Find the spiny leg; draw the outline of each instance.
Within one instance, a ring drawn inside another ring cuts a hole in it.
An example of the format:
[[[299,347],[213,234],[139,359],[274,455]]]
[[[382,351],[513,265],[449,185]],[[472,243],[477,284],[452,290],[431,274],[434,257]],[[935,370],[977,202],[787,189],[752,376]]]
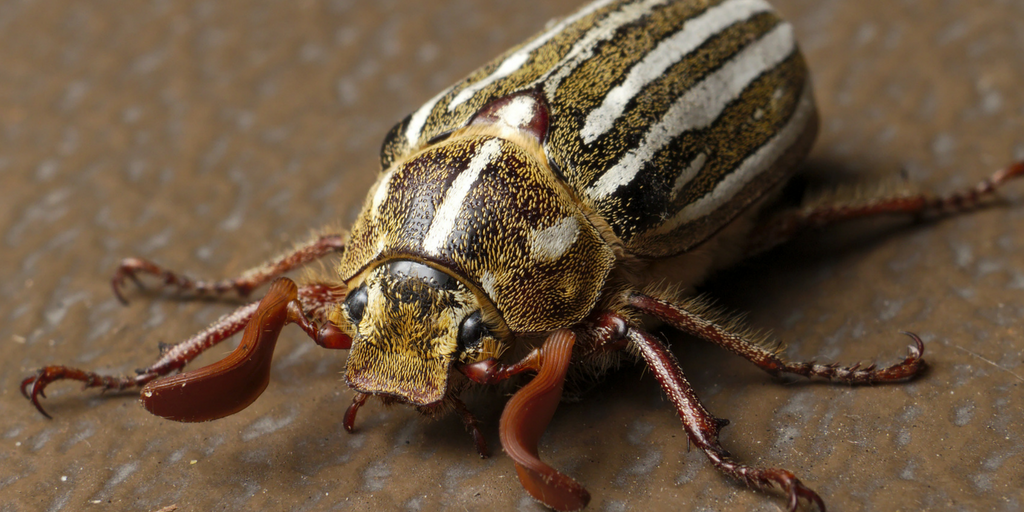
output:
[[[735,332],[701,316],[698,312],[691,312],[684,307],[665,300],[638,293],[632,291],[627,298],[630,305],[669,324],[673,327],[687,333],[712,342],[752,362],[765,371],[773,375],[789,373],[810,377],[819,377],[852,384],[864,384],[902,381],[915,377],[926,367],[922,357],[924,346],[920,338],[913,333],[904,333],[915,341],[915,345],[910,347],[908,356],[901,362],[891,366],[879,369],[873,364],[862,368],[859,364],[848,367],[842,367],[836,364],[818,364],[814,362],[787,362],[780,358],[777,353],[750,339],[742,333]]]
[[[247,271],[237,278],[218,280],[196,280],[182,274],[168,270],[148,260],[137,258],[127,258],[121,261],[111,282],[114,294],[122,303],[128,304],[121,291],[127,279],[134,281],[139,287],[143,287],[139,274],[152,275],[162,280],[162,286],[172,288],[178,292],[193,292],[198,295],[222,294],[232,290],[244,298],[256,288],[289,271],[319,259],[329,254],[341,251],[344,247],[344,236],[339,234],[328,234],[319,236],[270,261]]]
[[[627,331],[628,340],[638,350],[678,412],[690,440],[703,451],[714,465],[726,474],[757,488],[769,488],[776,483],[788,495],[788,509],[792,512],[796,511],[801,498],[815,504],[821,512],[825,512],[824,502],[814,491],[807,487],[790,471],[776,468],[758,468],[739,464],[729,459],[729,453],[720,445],[719,432],[729,421],[716,418],[704,408],[684,376],[674,356],[662,342],[638,327],[632,326]]]
[[[923,193],[873,198],[845,203],[841,202],[783,211],[767,219],[752,230],[750,242],[746,250],[747,256],[753,256],[783,243],[806,231],[846,221],[884,215],[901,214],[921,217],[958,214],[976,209],[985,201],[995,195],[996,191],[1009,180],[1024,177],[1024,160],[1001,169],[988,178],[969,188],[939,196]]]
[[[238,308],[233,312],[223,316],[207,328],[187,339],[162,351],[161,356],[153,365],[136,371],[136,375],[111,376],[62,365],[46,366],[21,382],[21,391],[45,417],[51,418],[38,401],[40,397],[46,398],[45,390],[48,385],[58,380],[72,380],[82,382],[84,388],[99,388],[103,391],[114,390],[119,391],[143,386],[156,379],[182,369],[185,365],[205,351],[239,332],[249,323],[260,303],[254,302]],[[344,288],[323,284],[311,284],[298,289],[298,298],[303,310],[327,326],[326,313],[330,306],[343,300],[346,292]]]

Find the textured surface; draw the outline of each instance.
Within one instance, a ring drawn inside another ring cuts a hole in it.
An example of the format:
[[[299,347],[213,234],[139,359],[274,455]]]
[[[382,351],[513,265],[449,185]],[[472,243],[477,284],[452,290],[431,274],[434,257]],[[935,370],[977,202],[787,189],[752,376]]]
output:
[[[352,436],[340,427],[350,394],[339,380],[344,354],[319,350],[293,328],[282,337],[268,392],[247,411],[213,423],[181,425],[148,415],[131,396],[100,397],[67,384],[54,386],[46,403],[55,420],[42,419],[17,393],[18,380],[43,363],[66,363],[126,373],[157,356],[156,342],[180,340],[230,308],[214,302],[193,303],[133,292],[131,308],[122,308],[111,296],[107,280],[119,257],[136,254],[203,277],[236,274],[324,223],[350,224],[376,170],[378,144],[391,124],[447,85],[576,6],[574,1],[498,3],[479,0],[351,2],[12,2],[0,3],[0,415],[0,510],[153,510],[177,503],[180,510],[289,509],[539,509],[523,492],[505,455],[479,460],[457,417],[428,424],[408,408],[364,407]],[[905,352],[899,328],[921,333],[931,370],[913,384],[865,388],[777,382],[730,355],[677,335],[676,352],[710,410],[732,420],[723,441],[741,460],[790,468],[821,494],[833,510],[961,509],[1019,510],[1024,504],[1024,183],[1007,190],[1011,205],[923,226],[859,225],[809,237],[715,280],[706,290],[789,342],[791,357],[891,361]],[[776,5],[795,25],[815,79],[824,127],[807,169],[845,182],[900,174],[935,191],[968,185],[1024,151],[1024,7],[1017,0],[779,0]],[[782,502],[723,479],[698,452],[687,452],[685,436],[650,375],[629,367],[557,414],[541,453],[589,487],[595,510],[640,510],[671,505],[686,510],[776,510]],[[487,394],[473,403],[493,447],[502,400]]]

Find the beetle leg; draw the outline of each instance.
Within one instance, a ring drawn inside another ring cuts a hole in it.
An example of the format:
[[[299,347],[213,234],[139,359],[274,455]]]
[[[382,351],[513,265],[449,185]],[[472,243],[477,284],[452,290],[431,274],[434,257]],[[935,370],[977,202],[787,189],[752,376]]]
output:
[[[915,342],[902,362],[879,369],[873,364],[862,368],[859,364],[848,367],[842,367],[836,364],[818,364],[814,362],[785,362],[776,352],[752,341],[741,333],[734,332],[668,301],[634,292],[629,294],[628,301],[630,305],[667,323],[675,328],[687,333],[712,342],[752,362],[771,375],[790,373],[808,377],[819,377],[852,384],[862,384],[903,381],[917,376],[926,367],[922,357],[924,346],[920,338],[912,333],[904,333]]]
[[[723,472],[754,487],[769,488],[776,483],[788,495],[788,511],[795,512],[801,498],[815,504],[822,512],[826,510],[823,501],[814,491],[807,487],[791,472],[776,468],[758,468],[739,464],[729,459],[729,453],[720,445],[719,436],[720,429],[728,424],[727,420],[717,418],[705,409],[688,383],[674,356],[662,342],[639,328],[630,327],[627,336],[631,344],[637,348],[675,407],[692,442],[704,451],[712,463]]]
[[[172,288],[179,292],[193,292],[200,296],[214,294],[220,295],[232,290],[241,297],[245,297],[256,288],[291,270],[317,260],[329,254],[341,251],[344,247],[344,236],[339,234],[330,234],[317,237],[279,257],[247,271],[237,278],[218,280],[196,280],[179,273],[168,270],[148,260],[137,258],[126,258],[121,261],[112,279],[111,283],[114,294],[122,303],[128,304],[121,290],[127,280],[133,280],[139,287],[143,287],[139,274],[153,275],[162,281],[162,286]]]
[[[859,201],[841,202],[783,211],[771,217],[752,230],[750,242],[746,250],[747,256],[758,254],[781,244],[810,229],[817,229],[845,221],[884,215],[903,214],[921,217],[956,214],[976,209],[986,200],[993,196],[1004,183],[1012,179],[1024,177],[1024,161],[1019,161],[999,170],[987,179],[980,182],[973,187],[956,191],[942,196],[935,196],[925,193],[896,195],[889,197],[880,197]]]
[[[136,370],[136,375],[112,376],[65,366],[46,366],[21,382],[21,390],[24,396],[29,399],[44,416],[50,418],[39,402],[40,397],[45,398],[45,389],[50,383],[61,380],[75,380],[83,383],[85,388],[97,387],[104,391],[111,390],[119,391],[143,386],[156,379],[180,370],[189,362],[208,349],[229,338],[247,326],[260,304],[255,302],[241,307],[226,315],[202,331],[184,341],[161,351],[161,357],[153,364],[147,368]],[[331,305],[343,300],[345,293],[344,288],[325,284],[311,284],[298,289],[298,299],[304,311],[323,323],[322,331],[329,331],[322,336],[324,343],[314,337],[321,345],[330,348],[342,348],[336,345],[343,345],[337,336],[329,335],[331,324],[326,321],[326,312]]]
[[[344,416],[343,427],[347,432],[352,433],[355,431],[354,424],[358,411],[366,402],[370,395],[357,392],[353,398],[352,404],[348,407]]]
[[[590,499],[589,493],[580,484],[541,461],[538,455],[538,442],[553,416],[561,397],[565,376],[570,362],[575,336],[570,330],[559,330],[548,337],[536,358],[539,363],[539,372],[531,381],[513,395],[505,407],[500,422],[500,437],[503,448],[515,462],[518,476],[524,488],[536,499],[556,510],[578,510],[586,506]]]
[[[470,432],[478,453],[481,458],[487,458],[490,454],[486,440],[480,428],[479,422],[462,400],[456,397],[451,397],[452,403],[463,422],[465,426]]]
[[[491,385],[496,384],[520,373],[528,371],[536,371],[540,368],[541,349],[534,349],[519,362],[509,365],[501,364],[494,357],[470,364],[460,364],[455,367],[472,381],[480,384]]]

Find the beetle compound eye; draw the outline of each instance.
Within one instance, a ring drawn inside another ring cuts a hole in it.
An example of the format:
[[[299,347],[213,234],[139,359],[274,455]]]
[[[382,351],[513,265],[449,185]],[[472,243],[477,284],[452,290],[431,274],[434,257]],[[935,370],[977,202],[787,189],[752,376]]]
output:
[[[350,294],[349,294],[344,303],[345,310],[346,310],[350,321],[354,324],[358,324],[362,319],[368,299],[368,293],[365,285],[360,287]]]
[[[490,334],[482,319],[481,311],[478,310],[465,318],[460,327],[457,341],[459,352],[463,351],[471,347],[478,345],[483,337]]]

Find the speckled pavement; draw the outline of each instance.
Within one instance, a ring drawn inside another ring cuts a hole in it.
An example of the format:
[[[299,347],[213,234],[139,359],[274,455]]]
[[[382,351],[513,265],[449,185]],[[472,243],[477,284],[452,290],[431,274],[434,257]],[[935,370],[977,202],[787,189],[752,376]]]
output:
[[[495,455],[481,461],[456,417],[428,423],[410,409],[369,404],[361,411],[354,436],[342,430],[342,415],[352,396],[341,380],[345,354],[320,349],[291,327],[281,339],[269,389],[251,408],[221,421],[178,424],[149,415],[130,394],[102,396],[70,384],[52,386],[44,403],[55,419],[45,420],[18,393],[18,382],[41,364],[68,363],[115,373],[130,372],[157,357],[157,343],[184,339],[233,306],[132,291],[127,309],[112,297],[108,280],[119,258],[140,255],[198,276],[229,276],[262,261],[323,224],[349,225],[377,171],[376,151],[389,126],[447,85],[577,6],[575,1],[410,0],[255,2],[98,2],[9,0],[0,4],[0,426],[0,511],[153,511],[176,504],[178,510],[542,510],[519,487],[511,461],[498,450],[497,423],[504,397],[484,394],[472,400]],[[789,468],[819,492],[832,510],[1022,510],[1024,500],[1024,182],[1006,188],[1004,206],[924,225],[872,222],[812,235],[718,277],[703,290],[788,342],[793,359],[894,362],[907,351],[902,329],[924,337],[929,372],[911,384],[855,388],[797,381],[782,383],[715,347],[670,333],[683,366],[710,411],[731,420],[723,442],[743,462]],[[865,182],[903,174],[926,190],[946,191],[973,183],[1024,152],[1024,4],[1018,0],[777,0],[776,5],[794,24],[811,67],[823,121],[820,138],[806,168],[816,181]],[[755,492],[724,478],[688,445],[677,418],[650,374],[629,366],[556,415],[542,446],[542,455],[590,488],[593,510],[780,510],[781,495]],[[231,350],[224,346],[197,362],[207,364]]]

